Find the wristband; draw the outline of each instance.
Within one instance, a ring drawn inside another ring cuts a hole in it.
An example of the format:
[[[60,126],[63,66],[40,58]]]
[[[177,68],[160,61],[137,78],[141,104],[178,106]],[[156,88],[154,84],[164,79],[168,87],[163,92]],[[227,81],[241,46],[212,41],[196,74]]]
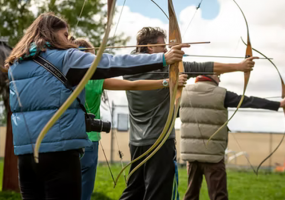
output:
[[[165,79],[162,81],[162,85],[165,87],[168,87],[169,85],[168,81]]]
[[[166,62],[165,55],[163,53],[163,66],[166,67],[168,66]]]

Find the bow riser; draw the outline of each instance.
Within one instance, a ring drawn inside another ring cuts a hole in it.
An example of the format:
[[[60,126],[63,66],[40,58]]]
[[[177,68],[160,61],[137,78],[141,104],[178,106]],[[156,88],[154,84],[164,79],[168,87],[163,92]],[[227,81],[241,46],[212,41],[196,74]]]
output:
[[[180,100],[182,95],[183,87],[178,87],[178,89],[175,100],[175,105],[180,105]],[[179,74],[184,72],[184,67],[183,62],[179,62],[179,67],[178,65],[179,73]],[[178,80],[177,81],[178,83]]]
[[[250,39],[248,34],[247,39],[247,45],[245,57],[246,58],[252,57],[253,53],[252,54],[252,49]],[[244,72],[244,87],[243,92],[244,90],[243,95],[244,95],[250,78],[250,71],[248,72]]]
[[[280,81],[281,79],[281,83],[282,87],[281,85],[282,89],[282,96],[281,94],[282,98],[285,98],[285,86],[284,81],[280,73],[280,79],[281,77]],[[283,107],[284,117],[285,115],[285,107]]]
[[[178,23],[174,8],[173,3],[172,1],[168,1],[169,15],[169,44],[182,43],[182,39]],[[169,81],[172,86],[173,84],[178,82],[179,74],[180,73],[184,72],[184,68],[183,63],[181,60],[180,62],[170,65],[169,73],[170,81]],[[178,106],[179,106],[182,93],[182,87],[178,87],[180,88],[177,88],[177,93],[175,96],[175,105]],[[175,88],[170,88],[170,92]]]

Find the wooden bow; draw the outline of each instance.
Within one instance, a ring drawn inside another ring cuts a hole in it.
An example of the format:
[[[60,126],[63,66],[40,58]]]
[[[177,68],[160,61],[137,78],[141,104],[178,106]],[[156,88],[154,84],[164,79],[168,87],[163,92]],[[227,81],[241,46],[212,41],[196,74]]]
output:
[[[166,141],[171,133],[174,126],[176,117],[178,112],[182,91],[183,88],[178,88],[178,83],[179,73],[184,72],[184,67],[182,61],[170,65],[169,72],[169,78],[170,100],[170,106],[168,115],[167,120],[164,127],[162,132],[156,141],[148,150],[128,164],[124,169],[125,169],[130,165],[139,160],[151,152],[152,153],[148,156],[131,171],[128,176],[127,181],[133,173],[140,167],[150,159],[163,145]],[[182,40],[179,27],[175,13],[173,5],[172,0],[168,0],[169,22],[169,43],[172,44],[178,43],[182,43]],[[117,177],[116,182],[121,174],[122,170]],[[175,112],[174,110],[175,107]]]
[[[250,71],[246,72],[244,72],[244,82],[243,93],[238,105],[236,109],[229,119],[209,138],[208,142],[219,132],[226,126],[227,126],[228,122],[232,119],[237,112],[241,106],[243,102],[245,95],[245,94],[249,80],[250,76]],[[244,13],[241,8],[235,0],[233,0],[234,2],[237,6],[242,14],[246,24],[247,32],[247,42],[246,46],[247,46],[246,50],[245,57],[246,58],[252,57],[252,48],[250,40],[249,29],[248,23]],[[250,165],[254,172],[257,174],[257,172],[256,172],[248,158],[246,156],[247,161]],[[240,146],[236,139],[235,139],[239,147],[240,149]]]
[[[39,135],[37,139],[34,151],[34,158],[36,163],[40,162],[39,161],[39,150],[41,143],[43,139],[50,129],[60,117],[68,108],[85,87],[85,86],[96,70],[105,49],[106,44],[108,40],[109,34],[111,28],[113,15],[114,15],[115,8],[114,10],[116,0],[109,0],[108,2],[108,6],[110,9],[108,15],[108,21],[104,37],[99,50],[95,59],[83,78],[72,94],[69,97],[55,114],[49,121],[45,126]]]
[[[266,59],[273,65],[277,72],[279,76],[281,84],[282,91],[281,92],[281,97],[284,98],[285,98],[285,86],[283,78],[278,68],[272,60],[270,59],[264,54],[257,50],[253,48],[252,48],[253,50],[261,55]],[[281,145],[285,137],[285,133],[283,133],[283,135],[279,143],[273,151],[264,159],[262,161],[258,166],[256,170],[256,174],[258,175],[258,172],[263,163],[273,155],[278,149]],[[285,116],[285,107],[283,107],[283,108],[284,118]],[[242,42],[246,45],[246,43],[244,42],[242,38],[241,37]]]

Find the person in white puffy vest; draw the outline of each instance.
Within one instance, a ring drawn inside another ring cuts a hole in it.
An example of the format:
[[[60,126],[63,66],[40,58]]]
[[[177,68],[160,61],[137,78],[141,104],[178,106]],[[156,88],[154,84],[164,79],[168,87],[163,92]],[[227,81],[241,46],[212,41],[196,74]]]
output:
[[[187,161],[188,181],[188,188],[185,195],[184,200],[198,200],[204,174],[207,183],[209,196],[211,200],[228,200],[226,171],[224,161],[224,157],[228,142],[228,129],[226,125],[214,138],[210,140],[206,147],[205,144],[213,133],[219,129],[228,119],[228,112],[227,108],[232,107],[237,107],[242,96],[226,90],[225,88],[219,87],[220,77],[216,75],[201,75],[196,78],[195,84],[187,85],[183,91],[180,107],[180,117],[182,122],[181,127],[181,159]],[[281,102],[271,101],[266,99],[255,97],[249,97],[245,96],[241,108],[252,108],[273,110],[278,111],[279,108],[285,106],[285,98]]]

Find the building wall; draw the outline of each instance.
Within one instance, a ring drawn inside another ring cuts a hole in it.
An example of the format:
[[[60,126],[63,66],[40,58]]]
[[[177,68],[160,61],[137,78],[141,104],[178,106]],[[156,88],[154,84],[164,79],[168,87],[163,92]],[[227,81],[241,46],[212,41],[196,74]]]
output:
[[[237,153],[242,151],[247,153],[249,160],[253,166],[256,166],[274,150],[279,143],[282,137],[282,134],[258,133],[229,133],[229,138],[228,149],[236,152]],[[129,132],[117,132],[117,136],[120,149],[124,155],[123,160],[124,162],[128,162],[130,159],[129,148],[128,144],[129,138]],[[275,163],[283,164],[285,161],[285,143],[284,141],[278,149],[273,155],[273,156],[264,163],[263,166],[275,166]],[[108,160],[110,160],[110,148],[111,134],[102,133],[101,136],[102,137],[101,141],[106,154]],[[243,166],[247,166],[249,165],[244,155],[241,155],[229,163]],[[177,150],[177,155],[179,163],[184,163],[180,158],[180,130],[176,130]],[[118,153],[117,141],[114,141],[114,146],[113,153],[115,162],[120,160]],[[101,147],[99,145],[99,161],[104,162],[105,160]],[[233,154],[228,155],[232,156]]]
[[[229,138],[228,149],[236,152],[237,153],[242,151],[247,153],[248,157],[250,161],[253,166],[257,166],[260,162],[274,150],[282,138],[282,134],[258,133],[229,133]],[[126,162],[130,161],[129,146],[129,132],[118,132],[113,134],[113,160],[116,162],[120,161],[118,152],[118,148],[116,138],[118,141],[119,147],[123,154],[123,161]],[[263,166],[275,166],[275,163],[283,164],[285,161],[285,142],[283,142],[279,149],[275,152],[273,156],[264,163]],[[110,161],[111,155],[111,133],[102,133],[101,135],[102,137],[101,142],[105,151],[108,161]],[[5,141],[6,127],[0,127],[0,157],[4,156]],[[247,167],[248,163],[244,155],[241,155],[229,163]],[[177,150],[178,160],[180,163],[184,163],[180,158],[180,130],[176,130]],[[100,144],[99,146],[99,161],[104,163],[105,159]]]

